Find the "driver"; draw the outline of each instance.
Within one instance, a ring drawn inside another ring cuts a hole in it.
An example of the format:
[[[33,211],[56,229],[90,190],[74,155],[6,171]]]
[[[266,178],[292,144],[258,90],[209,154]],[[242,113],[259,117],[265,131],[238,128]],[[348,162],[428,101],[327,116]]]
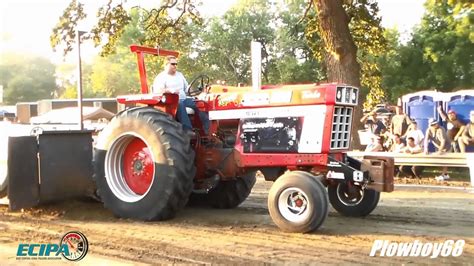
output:
[[[186,132],[190,137],[194,137],[193,127],[189,117],[186,111],[186,107],[192,108],[195,112],[195,113],[199,115],[204,126],[205,131],[207,131],[208,118],[207,118],[206,114],[200,112],[196,106],[192,98],[188,98],[187,95],[189,89],[188,84],[183,74],[177,70],[177,58],[173,56],[166,56],[166,62],[164,71],[158,74],[153,83],[153,93],[168,93],[179,94],[179,102],[176,115],[177,119],[181,122]]]

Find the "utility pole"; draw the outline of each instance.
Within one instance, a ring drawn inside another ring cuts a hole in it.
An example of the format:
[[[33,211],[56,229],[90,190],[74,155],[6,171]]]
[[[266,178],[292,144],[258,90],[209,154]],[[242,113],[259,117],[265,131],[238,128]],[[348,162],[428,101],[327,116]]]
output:
[[[77,71],[78,69],[77,78],[78,76],[77,85],[77,97],[79,113],[79,129],[82,131],[84,129],[83,120],[83,108],[82,106],[83,100],[82,81],[82,76],[81,55],[81,48],[80,50],[81,42],[81,35],[86,33],[85,31],[81,31],[77,30],[76,32],[77,40],[78,61],[78,66]]]

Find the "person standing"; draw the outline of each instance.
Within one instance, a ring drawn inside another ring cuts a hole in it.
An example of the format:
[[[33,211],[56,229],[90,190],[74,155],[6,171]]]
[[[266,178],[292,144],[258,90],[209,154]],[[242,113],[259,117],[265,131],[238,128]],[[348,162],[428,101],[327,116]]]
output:
[[[460,150],[458,150],[456,145],[459,138],[462,134],[465,125],[459,120],[458,120],[456,112],[452,109],[448,111],[447,116],[443,109],[441,105],[439,106],[438,107],[438,111],[443,121],[447,122],[447,134],[451,142],[453,152],[457,152]]]
[[[386,128],[382,121],[378,119],[377,119],[375,110],[372,111],[366,114],[361,118],[360,122],[365,124],[365,128],[369,130],[372,134],[376,135],[380,135],[381,132]]]
[[[390,127],[390,132],[392,135],[397,134],[404,140],[406,137],[405,133],[406,134],[408,127],[411,123],[411,121],[409,117],[405,114],[404,114],[401,106],[397,106],[396,109],[396,114],[392,117]]]

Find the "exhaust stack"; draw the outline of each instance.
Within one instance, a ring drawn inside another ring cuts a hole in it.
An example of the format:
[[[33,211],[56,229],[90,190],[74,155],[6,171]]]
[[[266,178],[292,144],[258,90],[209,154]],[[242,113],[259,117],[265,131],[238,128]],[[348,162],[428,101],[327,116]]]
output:
[[[252,84],[253,90],[260,90],[261,88],[261,68],[262,70],[261,63],[261,50],[262,46],[260,42],[251,41],[251,59],[252,79]]]

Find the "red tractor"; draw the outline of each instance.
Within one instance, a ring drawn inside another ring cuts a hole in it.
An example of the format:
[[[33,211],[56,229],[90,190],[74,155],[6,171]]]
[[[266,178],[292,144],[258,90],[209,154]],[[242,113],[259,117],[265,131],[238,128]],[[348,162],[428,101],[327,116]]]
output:
[[[179,95],[169,94],[159,95],[150,93],[144,61],[145,54],[179,56],[177,52],[133,45],[130,50],[137,54],[142,94],[118,97],[118,102],[132,107],[120,112],[98,136],[94,154],[94,176],[99,195],[107,208],[120,217],[144,220],[162,220],[171,218],[189,202],[205,204],[218,208],[235,208],[246,199],[255,183],[257,170],[269,181],[275,181],[268,196],[268,208],[273,221],[283,230],[293,232],[307,232],[317,229],[326,219],[330,203],[338,212],[348,216],[366,216],[375,209],[382,191],[393,191],[393,161],[387,158],[365,158],[359,161],[344,155],[350,146],[354,107],[358,106],[358,89],[344,84],[319,84],[264,86],[259,90],[254,90],[250,87],[235,87],[209,84],[209,78],[203,75],[193,80],[189,86],[197,85],[200,95],[195,101],[200,111],[208,113],[210,121],[209,131],[206,135],[198,115],[190,114],[197,136],[191,139],[183,130],[181,125],[175,118]]]
[[[358,89],[344,84],[319,84],[264,86],[258,91],[248,87],[235,87],[220,85],[209,85],[209,78],[203,75],[191,82],[190,86],[196,85],[201,94],[195,101],[200,111],[208,113],[210,121],[209,131],[206,135],[199,117],[190,113],[198,137],[190,139],[175,117],[179,96],[171,94],[157,95],[149,92],[144,58],[146,54],[179,56],[177,52],[133,45],[130,50],[137,54],[142,94],[118,97],[118,102],[132,107],[120,112],[99,135],[94,154],[94,177],[100,196],[106,207],[119,217],[147,220],[162,220],[171,218],[189,202],[209,205],[218,208],[234,208],[243,202],[251,192],[258,171],[269,181],[275,181],[268,196],[268,209],[273,220],[282,230],[294,232],[307,232],[317,229],[327,217],[329,202],[338,212],[348,216],[366,216],[375,209],[382,191],[389,192],[393,190],[393,160],[386,158],[365,158],[361,162],[345,155],[350,146],[353,111],[358,105]]]

